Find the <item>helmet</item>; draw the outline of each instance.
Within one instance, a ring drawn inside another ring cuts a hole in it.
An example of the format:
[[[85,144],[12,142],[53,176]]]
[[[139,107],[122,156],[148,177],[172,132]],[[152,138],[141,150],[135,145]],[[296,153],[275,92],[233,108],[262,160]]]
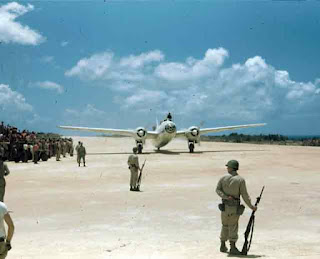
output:
[[[235,170],[238,170],[239,166],[239,164],[237,160],[230,160],[226,165],[226,166]]]
[[[138,149],[139,148],[135,147],[133,149],[133,153],[137,153]]]

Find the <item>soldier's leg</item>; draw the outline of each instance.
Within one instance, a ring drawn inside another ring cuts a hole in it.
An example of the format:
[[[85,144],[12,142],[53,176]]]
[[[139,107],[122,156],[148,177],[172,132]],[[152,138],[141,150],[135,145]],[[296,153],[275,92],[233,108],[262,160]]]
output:
[[[134,179],[134,170],[132,169],[130,169],[130,191],[132,191],[134,187],[134,181],[133,183]]]
[[[134,185],[134,189],[138,188],[137,187],[138,174],[138,170],[136,168],[134,171],[134,177],[133,181]]]
[[[229,240],[235,242],[237,242],[238,238],[238,227],[239,215],[234,214],[233,213],[231,217],[230,215],[229,224]]]
[[[34,161],[33,161],[36,165],[38,161],[38,152],[36,152],[38,151],[34,152]]]
[[[7,249],[5,242],[3,241],[4,242],[0,242],[0,259],[2,259],[6,258],[8,250]]]
[[[83,157],[83,162],[85,167],[86,165],[85,162],[86,164],[85,159],[85,154]]]
[[[224,212],[221,212],[221,218],[222,226],[221,230],[220,237],[221,242],[224,242],[228,240],[229,239],[229,235],[228,220],[228,215],[226,211],[222,211]]]
[[[239,250],[237,249],[236,244],[236,243],[238,239],[238,224],[239,218],[240,216],[236,214],[236,207],[234,207],[233,212],[234,213],[230,214],[229,223],[229,238],[231,247],[230,252],[230,254],[234,254],[237,255],[241,254]]]

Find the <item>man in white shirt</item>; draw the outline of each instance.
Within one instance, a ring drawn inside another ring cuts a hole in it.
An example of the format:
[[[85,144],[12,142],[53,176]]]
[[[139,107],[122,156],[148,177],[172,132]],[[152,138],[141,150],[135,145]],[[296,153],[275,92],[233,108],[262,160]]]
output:
[[[11,250],[11,240],[13,236],[14,230],[14,225],[10,215],[8,212],[7,206],[2,202],[0,202],[0,259],[2,259],[6,258],[7,254],[8,251]],[[8,232],[6,235],[6,230],[4,225],[4,221],[7,224],[8,228]]]

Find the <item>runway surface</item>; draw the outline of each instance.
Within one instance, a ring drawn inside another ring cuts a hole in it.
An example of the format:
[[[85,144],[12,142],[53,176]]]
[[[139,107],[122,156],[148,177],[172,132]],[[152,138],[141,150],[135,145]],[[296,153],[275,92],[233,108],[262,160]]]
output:
[[[144,154],[139,155],[140,163],[147,159],[142,180],[141,192],[129,192],[129,171],[127,165],[127,159],[135,142],[129,138],[73,137],[75,145],[81,139],[87,150],[87,167],[78,167],[75,156],[63,158],[57,163],[54,158],[37,164],[8,162],[11,173],[7,178],[5,201],[11,213],[16,229],[12,242],[12,248],[7,258],[27,259],[78,258],[94,259],[107,258],[227,258],[228,254],[219,253],[220,213],[217,207],[220,200],[215,191],[216,185],[220,177],[227,173],[225,165],[228,160],[237,159],[240,163],[239,174],[246,179],[248,191],[254,203],[264,185],[265,190],[257,212],[253,241],[249,255],[241,258],[320,258],[320,191],[320,173],[319,166],[320,148],[312,147],[201,142],[201,146],[196,145],[195,153],[189,154],[186,141],[174,140],[160,152],[156,152],[149,142],[144,149]],[[252,211],[247,207],[240,219],[238,249],[242,248],[245,228]]]

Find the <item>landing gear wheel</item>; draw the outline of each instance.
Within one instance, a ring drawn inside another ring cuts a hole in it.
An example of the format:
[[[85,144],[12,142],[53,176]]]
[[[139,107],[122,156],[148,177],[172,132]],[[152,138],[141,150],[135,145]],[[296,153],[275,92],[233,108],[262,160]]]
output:
[[[190,153],[193,153],[194,151],[194,144],[192,143],[189,144],[189,149]]]

